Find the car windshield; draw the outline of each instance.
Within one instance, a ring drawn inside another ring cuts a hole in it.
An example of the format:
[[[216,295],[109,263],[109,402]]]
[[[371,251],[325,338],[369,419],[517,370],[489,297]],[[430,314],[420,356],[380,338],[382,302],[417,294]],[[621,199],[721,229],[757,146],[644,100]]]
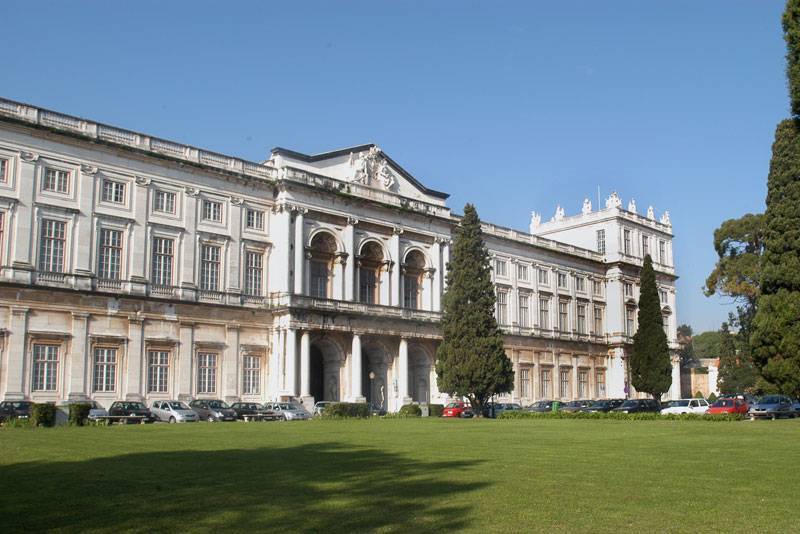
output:
[[[773,396],[767,396],[763,397],[759,400],[759,404],[779,404],[781,401],[781,397],[772,395]]]
[[[121,409],[131,410],[134,410],[145,409],[145,407],[142,403],[134,402],[126,402],[118,404]]]
[[[296,410],[298,409],[296,407],[288,403],[282,403],[278,405],[281,410],[297,411]]]
[[[734,400],[732,399],[719,399],[710,406],[715,407],[733,407],[734,405]]]
[[[230,407],[229,406],[226,402],[218,400],[213,400],[208,402],[208,406],[213,409],[227,409]]]
[[[169,402],[168,404],[169,408],[173,409],[174,410],[190,410],[190,409],[185,403],[181,402]]]
[[[671,401],[668,403],[668,407],[684,407],[689,406],[690,402],[690,400],[683,399],[681,400],[677,400]]]
[[[640,405],[640,401],[631,399],[632,400],[627,400],[619,407],[622,408],[627,408],[636,407]]]
[[[460,404],[456,402],[451,402],[445,407],[448,408],[456,408],[460,406]]]

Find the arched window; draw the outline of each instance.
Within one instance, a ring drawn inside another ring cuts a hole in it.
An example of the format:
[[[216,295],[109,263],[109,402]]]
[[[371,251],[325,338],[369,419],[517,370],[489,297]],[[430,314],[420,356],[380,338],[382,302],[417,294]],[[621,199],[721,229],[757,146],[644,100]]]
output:
[[[420,309],[420,296],[422,285],[422,279],[425,268],[425,259],[421,252],[414,250],[407,254],[403,267],[403,304],[405,308],[416,309]]]
[[[325,298],[329,298],[331,286],[331,275],[334,257],[337,250],[337,246],[334,238],[330,233],[322,232],[314,236],[310,245],[310,294],[312,297]]]
[[[360,255],[358,259],[359,271],[359,300],[364,303],[373,304],[379,302],[379,284],[381,271],[384,265],[383,251],[378,243],[374,242],[368,242],[362,247]]]

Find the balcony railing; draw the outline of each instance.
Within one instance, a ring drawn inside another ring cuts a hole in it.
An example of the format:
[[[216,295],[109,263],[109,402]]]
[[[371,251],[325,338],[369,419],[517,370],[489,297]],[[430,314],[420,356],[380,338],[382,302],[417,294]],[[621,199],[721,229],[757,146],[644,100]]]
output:
[[[431,322],[440,322],[442,313],[431,311],[396,307],[320,298],[298,295],[283,294],[271,298],[269,304],[270,308],[299,308],[342,313],[351,313],[386,318],[392,318]]]
[[[38,282],[64,284],[68,283],[68,275],[64,273],[53,272],[39,271],[36,276],[37,283]]]
[[[175,297],[177,293],[178,288],[174,286],[164,285],[151,284],[149,290],[151,296],[171,298]]]
[[[118,279],[96,279],[95,284],[96,289],[100,290],[119,291],[123,290],[123,281]]]
[[[205,301],[218,302],[222,302],[224,299],[225,293],[220,291],[206,290],[200,290],[198,294],[199,300]]]

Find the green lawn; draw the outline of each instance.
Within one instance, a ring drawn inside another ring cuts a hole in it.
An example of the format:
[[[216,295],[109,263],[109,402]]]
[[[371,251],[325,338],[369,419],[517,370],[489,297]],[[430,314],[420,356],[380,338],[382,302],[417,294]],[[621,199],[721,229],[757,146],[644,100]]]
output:
[[[562,420],[421,420],[325,421],[278,423],[121,426],[102,428],[0,429],[0,532],[51,529],[61,531],[177,531],[250,530],[343,532],[364,531],[413,532],[451,530],[519,532],[523,531],[660,532],[797,531],[800,478],[800,420],[724,423]]]

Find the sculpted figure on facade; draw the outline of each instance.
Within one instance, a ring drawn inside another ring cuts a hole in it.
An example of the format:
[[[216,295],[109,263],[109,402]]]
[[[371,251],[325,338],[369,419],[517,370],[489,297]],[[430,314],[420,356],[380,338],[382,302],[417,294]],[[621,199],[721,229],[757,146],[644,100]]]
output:
[[[622,201],[615,190],[606,200],[606,208],[617,208],[622,206]]]
[[[387,190],[392,188],[396,182],[394,174],[389,165],[380,148],[373,146],[367,151],[361,153],[357,156],[351,152],[349,162],[353,170],[351,181],[369,186],[374,181]]]
[[[629,201],[627,211],[628,211],[632,213],[637,213],[637,209],[636,205],[635,200],[633,198]]]
[[[660,221],[663,225],[671,226],[671,222],[670,218],[669,211],[665,211],[662,215]]]
[[[582,209],[582,213],[584,214],[588,214],[592,212],[592,205],[591,201],[588,197],[584,199]]]
[[[650,220],[655,220],[654,210],[653,206],[649,206],[647,210],[647,218]]]
[[[565,216],[565,212],[564,208],[559,205],[558,205],[556,209],[556,210],[554,218],[555,221],[559,221],[563,220]]]
[[[535,229],[539,227],[541,223],[541,214],[537,213],[536,211],[532,211],[531,214],[530,229],[529,227],[530,233],[534,233]]]

